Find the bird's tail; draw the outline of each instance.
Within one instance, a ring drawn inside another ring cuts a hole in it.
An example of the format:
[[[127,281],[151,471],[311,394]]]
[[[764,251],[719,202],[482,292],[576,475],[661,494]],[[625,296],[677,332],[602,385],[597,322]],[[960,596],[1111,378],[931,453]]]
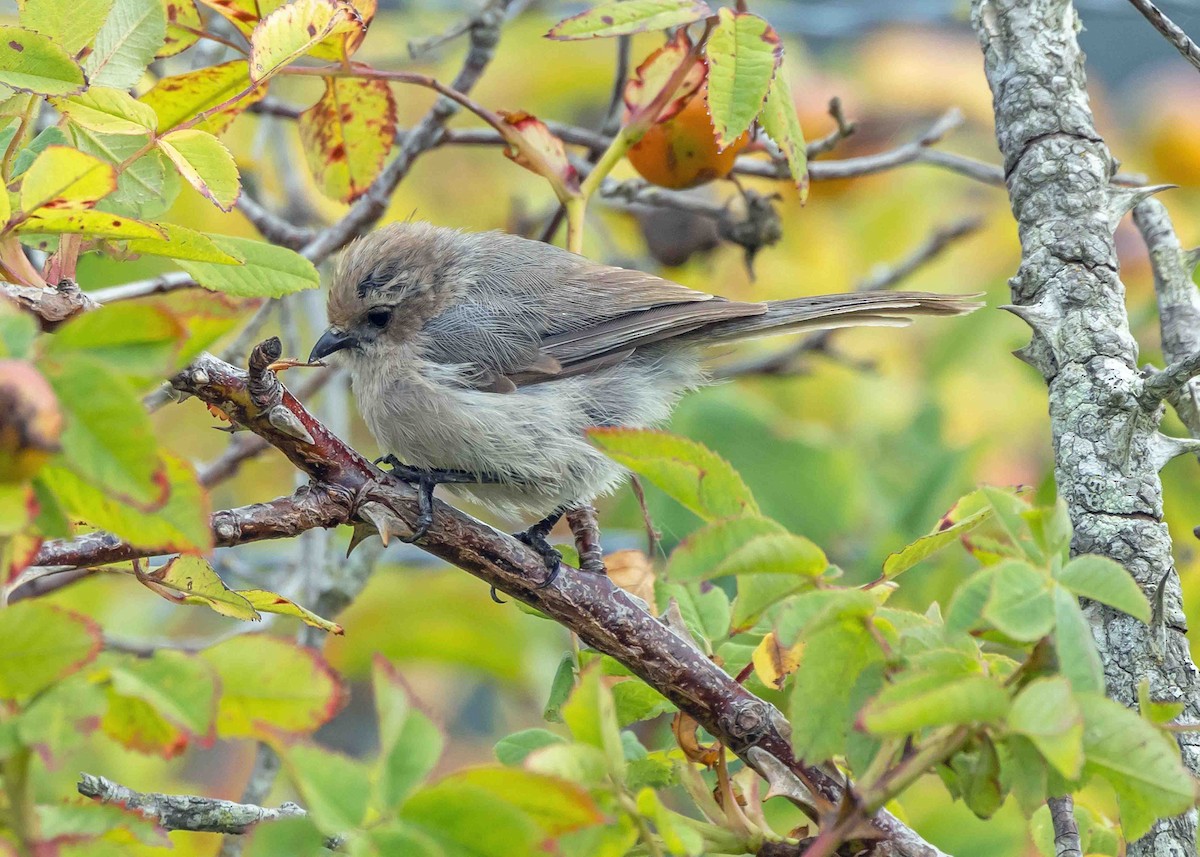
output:
[[[913,316],[954,316],[967,314],[983,306],[976,295],[963,296],[920,292],[881,292],[852,293],[805,297],[767,302],[765,313],[719,321],[681,337],[703,339],[708,344],[806,331],[855,326],[904,326],[910,324]]]

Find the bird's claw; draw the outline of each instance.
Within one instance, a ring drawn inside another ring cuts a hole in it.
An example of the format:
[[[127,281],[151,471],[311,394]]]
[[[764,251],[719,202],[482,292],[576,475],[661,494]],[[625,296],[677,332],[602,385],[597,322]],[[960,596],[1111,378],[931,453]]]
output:
[[[561,566],[562,554],[547,541],[546,534],[541,527],[536,525],[528,530],[514,534],[515,538],[535,551],[542,559],[548,571],[548,576],[535,588],[542,589],[548,587],[556,580]]]

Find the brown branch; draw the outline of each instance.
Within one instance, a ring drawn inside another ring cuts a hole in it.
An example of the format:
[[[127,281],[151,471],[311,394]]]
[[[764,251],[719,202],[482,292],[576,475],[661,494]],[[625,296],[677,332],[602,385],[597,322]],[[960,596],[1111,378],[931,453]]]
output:
[[[1200,47],[1188,37],[1185,31],[1164,14],[1151,0],[1130,0],[1131,4],[1142,14],[1193,67],[1200,70]]]
[[[78,314],[95,308],[98,304],[94,299],[86,294],[71,280],[63,280],[57,287],[47,286],[43,288],[0,281],[0,300],[7,300],[19,308],[35,315],[44,329],[52,329],[61,323]]]
[[[1079,830],[1074,814],[1074,804],[1072,796],[1068,794],[1060,797],[1052,797],[1046,800],[1051,813],[1051,818],[1055,837],[1054,841],[1056,857],[1082,857],[1083,853]]]
[[[798,764],[786,736],[790,728],[780,712],[742,687],[687,639],[655,617],[606,577],[564,566],[555,580],[546,587],[544,561],[528,547],[441,502],[435,500],[435,520],[419,547],[548,615],[576,633],[588,645],[617,659],[663,694],[765,777],[776,791],[811,809],[813,804],[827,809],[844,796],[844,782],[825,769]],[[218,404],[234,421],[261,436],[315,481],[291,497],[214,514],[214,535],[223,545],[279,537],[298,528],[370,522],[387,535],[407,537],[419,512],[415,489],[378,469],[326,429],[264,367],[278,354],[279,340],[268,340],[252,354],[250,374],[205,354],[172,381],[176,388],[210,404]],[[37,558],[37,564],[92,564],[151,553],[110,537],[86,536],[71,541],[46,544]],[[892,816],[882,811],[873,821],[894,854],[935,857],[941,853]]]

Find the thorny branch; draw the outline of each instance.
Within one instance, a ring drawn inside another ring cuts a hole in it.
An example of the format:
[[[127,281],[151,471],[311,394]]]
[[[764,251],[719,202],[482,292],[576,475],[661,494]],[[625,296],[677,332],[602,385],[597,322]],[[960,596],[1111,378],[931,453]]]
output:
[[[1163,606],[1152,626],[1092,602],[1086,606],[1102,661],[1108,695],[1128,706],[1136,706],[1138,682],[1148,678],[1153,699],[1184,702],[1181,724],[1200,721],[1199,674],[1189,654],[1180,588],[1163,513],[1159,467],[1187,446],[1158,432],[1161,407],[1143,402],[1144,381],[1137,367],[1137,345],[1130,331],[1113,234],[1122,216],[1154,190],[1113,188],[1114,159],[1096,130],[1087,94],[1083,54],[1077,42],[1078,16],[1069,0],[974,0],[972,21],[984,52],[985,72],[993,94],[996,132],[1022,251],[1021,266],[1010,282],[1015,313],[1033,328],[1032,341],[1017,354],[1041,372],[1048,386],[1050,423],[1055,453],[1055,481],[1073,522],[1072,553],[1099,553],[1122,563],[1152,600],[1159,594]],[[1128,845],[1130,856],[1196,853],[1196,810],[1175,818],[1159,820],[1145,837]],[[1194,772],[1200,771],[1200,742],[1190,733],[1179,737],[1184,763]]]
[[[576,633],[584,643],[620,661],[692,717],[769,781],[775,793],[786,795],[802,807],[829,810],[845,797],[845,782],[824,769],[797,763],[787,737],[791,727],[775,708],[746,690],[701,652],[691,640],[651,614],[639,600],[614,585],[608,577],[565,567],[551,585],[542,587],[545,576],[543,560],[527,546],[436,500],[435,522],[419,546],[548,615]],[[385,535],[407,537],[419,512],[415,489],[378,469],[326,429],[278,381],[266,366],[278,355],[279,340],[269,340],[254,350],[249,374],[206,354],[172,380],[177,389],[215,406],[283,452],[313,482],[290,497],[214,514],[213,533],[224,545],[277,537],[309,529],[353,522],[359,530],[371,525]],[[40,565],[89,565],[156,553],[153,548],[133,547],[111,536],[94,535],[45,544],[36,562]],[[878,854],[936,857],[942,853],[885,811],[871,819],[883,840]]]
[[[288,818],[306,817],[307,812],[294,802],[286,802],[275,808],[191,795],[174,795],[150,792],[139,792],[100,776],[83,773],[77,785],[78,793],[101,803],[112,803],[134,812],[165,830],[173,830],[241,835],[251,831],[257,824]],[[334,849],[340,846],[341,840],[336,836],[325,841],[326,848]]]

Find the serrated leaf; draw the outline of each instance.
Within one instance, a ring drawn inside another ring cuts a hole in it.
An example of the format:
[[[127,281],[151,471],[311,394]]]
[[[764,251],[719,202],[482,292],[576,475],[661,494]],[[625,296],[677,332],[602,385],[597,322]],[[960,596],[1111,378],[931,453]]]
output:
[[[216,711],[217,693],[216,678],[210,665],[195,655],[160,648],[148,658],[124,658],[109,669],[114,690],[123,696],[141,699],[170,721],[199,737],[208,736],[213,728]]]
[[[814,587],[813,577],[799,574],[744,574],[737,578],[737,595],[732,604],[731,624],[734,632],[749,630],[766,610],[791,596]]]
[[[253,737],[282,732],[308,734],[330,719],[343,705],[345,694],[341,681],[318,653],[290,642],[260,634],[244,634],[224,641],[203,651],[200,655],[212,665],[220,677],[222,692],[218,703],[217,730],[221,737]]]
[[[204,23],[195,4],[195,0],[160,0],[163,6],[167,22],[167,29],[164,43],[155,56],[159,59],[177,55],[197,42],[201,36],[195,31],[204,29]]]
[[[250,77],[255,82],[264,81],[288,64],[308,52],[329,36],[358,29],[358,14],[351,5],[341,0],[294,0],[265,16],[255,27],[251,36]]]
[[[439,786],[458,784],[469,786],[519,809],[529,816],[547,836],[558,836],[603,821],[603,816],[586,790],[575,784],[545,774],[508,767],[489,766],[473,768],[453,774],[439,782]]]
[[[301,114],[297,126],[310,170],[325,194],[343,202],[351,202],[365,192],[379,172],[395,139],[396,107],[388,81],[338,77],[325,79],[325,92],[313,106]]]
[[[376,655],[372,667],[374,697],[380,736],[380,748],[374,779],[377,804],[390,809],[396,808],[426,779],[437,763],[442,753],[444,738],[437,726],[411,702],[409,692],[397,670],[384,657]]]
[[[76,356],[43,367],[63,409],[65,422],[62,443],[65,459],[74,470],[112,494],[144,504],[162,503],[167,488],[152,426],[135,390],[125,379],[101,362]]]
[[[1076,692],[1104,692],[1105,682],[1103,669],[1089,623],[1083,613],[1075,596],[1063,587],[1055,586],[1054,591],[1055,623],[1054,634],[1055,649],[1059,663],[1059,670],[1070,682]]]
[[[92,43],[93,50],[84,61],[83,66],[91,85],[127,90],[136,85],[166,38],[166,16],[161,3],[144,0],[114,0],[112,8]]]
[[[623,99],[629,116],[633,117],[650,105],[663,89],[679,67],[691,54],[693,45],[685,29],[681,29],[664,46],[651,53],[637,68],[624,88]],[[707,81],[708,65],[699,57],[692,61],[692,67],[671,97],[660,110],[654,121],[660,123],[665,122],[675,116]]]
[[[751,573],[783,573],[817,576],[827,568],[828,562],[823,552],[809,540],[789,533],[779,524],[769,519],[748,515],[714,522],[685,538],[669,557],[666,574],[672,582],[684,582]]]
[[[22,179],[20,196],[22,209],[26,212],[44,215],[39,209],[80,209],[89,208],[105,195],[115,190],[117,186],[115,166],[93,156],[65,146],[50,146],[38,155]]]
[[[146,512],[120,502],[101,489],[62,467],[47,466],[40,473],[40,479],[71,516],[114,534],[139,547],[150,548],[161,554],[183,551],[205,551],[212,547],[212,533],[209,525],[207,497],[197,483],[195,474],[190,465],[172,455],[162,455],[168,497],[164,505]]]
[[[229,589],[204,558],[193,556],[176,556],[153,571],[137,574],[137,579],[145,586],[173,603],[207,606],[219,614],[244,621],[258,621],[261,617],[248,600],[240,594]]]
[[[686,25],[710,16],[713,12],[703,0],[622,0],[603,2],[586,11],[564,19],[551,28],[547,37],[558,40],[572,40],[625,35]]]
[[[786,73],[781,68],[777,71],[760,118],[763,130],[780,148],[786,159],[791,177],[800,193],[802,202],[807,196],[809,183],[806,142]]]
[[[587,433],[591,442],[616,461],[643,476],[678,502],[706,520],[760,513],[758,507],[747,485],[727,461],[695,441],[652,429],[592,428]]]
[[[240,176],[233,156],[217,138],[208,132],[195,129],[184,129],[171,132],[157,139],[157,144],[177,168],[184,179],[222,210],[227,212],[231,210],[241,192]]]
[[[618,725],[622,727],[675,710],[675,706],[659,692],[639,679],[631,678],[619,682],[611,688]]]
[[[151,239],[162,238],[165,234],[155,225],[99,210],[43,209],[34,213],[13,229],[20,235],[41,234],[78,234],[92,237],[116,239],[128,238],[133,239],[144,238]]]
[[[1073,781],[1079,778],[1084,760],[1083,737],[1084,726],[1083,716],[1069,683],[1060,676],[1032,680],[1016,697],[1008,714],[1007,723],[1009,729],[1030,739],[1042,755],[1067,779]]]
[[[460,857],[511,857],[537,853],[546,839],[545,834],[525,812],[490,793],[486,789],[467,783],[452,780],[425,787],[410,798],[400,809],[400,817],[409,827],[435,841],[442,855]]]
[[[1151,618],[1151,609],[1146,596],[1125,567],[1110,558],[1098,555],[1083,555],[1071,560],[1056,576],[1057,581],[1076,595],[1094,600],[1126,613],[1148,624]]]
[[[100,651],[102,640],[99,625],[84,616],[58,608],[40,601],[26,600],[0,610],[0,699],[21,699],[30,697],[93,660]]]
[[[74,0],[68,3],[61,0],[25,0],[20,6],[19,21],[22,27],[36,31],[48,37],[72,57],[93,40],[112,8],[113,0]]]
[[[994,567],[991,594],[983,609],[983,618],[994,627],[1011,638],[1024,642],[1033,642],[1048,634],[1054,626],[1054,608],[1051,590],[1053,585],[1047,575],[1022,560],[1007,560]]]
[[[142,255],[162,256],[177,259],[205,262],[226,265],[236,265],[244,263],[244,259],[222,249],[207,235],[174,223],[158,223],[153,225],[162,232],[164,237],[158,238],[145,238],[129,240],[125,246],[128,251]]]
[[[882,735],[907,735],[931,727],[996,722],[1004,717],[1009,707],[1008,693],[996,680],[983,676],[970,676],[947,682],[939,676],[936,684],[924,681],[925,677],[919,675],[886,686],[882,692],[868,703],[861,713],[860,720],[871,732]]]
[[[153,110],[147,105],[136,100],[125,91],[99,86],[93,86],[79,95],[54,100],[54,106],[74,124],[99,132],[122,135],[145,135],[155,130],[157,118]]]
[[[246,93],[224,109],[213,114],[194,127],[218,135],[245,109],[265,96],[266,87],[256,87],[252,89],[247,62],[242,59],[200,69],[195,71],[160,79],[140,100],[150,106],[157,114],[159,132],[166,132],[185,122],[224,104],[239,93]]]
[[[87,82],[81,67],[66,50],[47,35],[18,27],[0,27],[0,83],[21,91],[42,95],[69,95],[81,91]]]
[[[1084,720],[1085,773],[1105,778],[1116,793],[1124,834],[1127,841],[1138,839],[1148,831],[1156,819],[1177,815],[1191,808],[1196,800],[1196,782],[1181,763],[1178,746],[1173,739],[1123,706],[1097,693],[1086,693],[1079,696]]]
[[[277,614],[298,618],[306,624],[336,635],[344,635],[344,629],[339,624],[323,618],[304,607],[276,593],[259,589],[237,590],[236,594],[248,601],[256,611]]]
[[[203,287],[237,297],[278,297],[295,292],[319,287],[320,276],[309,260],[288,249],[255,240],[221,235],[209,234],[209,238],[222,252],[245,259],[244,264],[235,266],[180,259],[177,263]]]
[[[103,198],[97,205],[96,209],[139,219],[152,218],[167,212],[182,188],[182,181],[159,149],[154,148],[135,158],[118,176],[116,191]],[[74,125],[71,129],[74,147],[114,164],[123,163],[143,149],[148,137],[104,134]],[[161,233],[163,226],[155,225]]]
[[[883,566],[884,576],[890,580],[944,547],[954,542],[987,520],[993,513],[981,491],[974,491],[957,500],[931,532],[910,544],[900,551],[889,555]]]
[[[709,36],[706,52],[709,66],[707,97],[718,146],[723,149],[740,137],[760,113],[783,57],[782,43],[777,33],[763,18],[747,13],[736,13],[727,6],[718,11],[719,22]]]

